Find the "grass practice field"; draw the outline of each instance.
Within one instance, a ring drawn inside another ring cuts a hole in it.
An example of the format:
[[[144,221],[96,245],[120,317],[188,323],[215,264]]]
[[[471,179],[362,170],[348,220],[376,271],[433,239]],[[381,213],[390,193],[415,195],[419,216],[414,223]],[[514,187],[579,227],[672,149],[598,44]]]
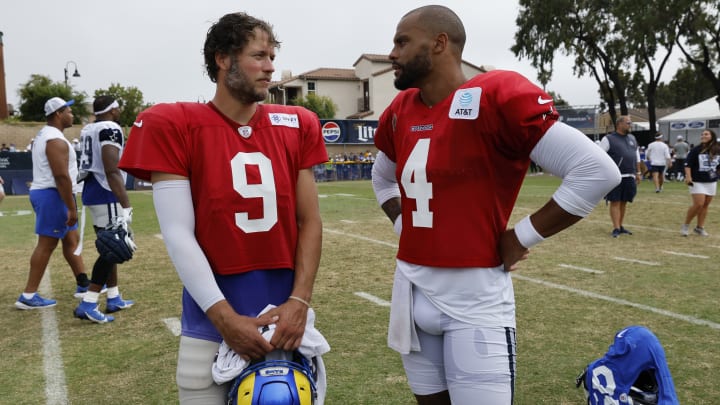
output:
[[[635,235],[612,239],[608,209],[602,201],[593,213],[577,225],[533,248],[530,256],[514,274],[518,324],[518,365],[516,404],[584,404],[584,392],[574,386],[575,378],[587,363],[603,355],[619,329],[636,323],[650,328],[663,343],[681,404],[720,404],[720,202],[713,202],[706,226],[711,237],[681,237],[679,232],[690,198],[683,183],[666,183],[664,192],[656,194],[650,181],[643,181],[635,203],[629,204],[625,224]],[[35,241],[33,215],[27,196],[8,196],[0,205],[0,271],[4,280],[0,285],[0,404],[177,404],[174,376],[178,338],[175,329],[180,313],[181,286],[160,237],[150,192],[130,192],[134,210],[133,228],[139,249],[134,259],[120,267],[120,287],[125,298],[136,300],[134,308],[117,313],[114,323],[99,325],[73,318],[75,282],[58,248],[54,254],[40,291],[59,302],[52,310],[18,311],[13,305],[24,286]],[[318,184],[324,225],[323,254],[313,299],[318,327],[333,347],[325,357],[328,374],[327,404],[413,404],[398,354],[386,347],[386,334],[397,237],[375,201],[369,181]],[[543,205],[560,183],[558,179],[547,175],[527,177],[511,219],[511,225]],[[83,258],[89,274],[96,256],[90,224],[86,226]]]

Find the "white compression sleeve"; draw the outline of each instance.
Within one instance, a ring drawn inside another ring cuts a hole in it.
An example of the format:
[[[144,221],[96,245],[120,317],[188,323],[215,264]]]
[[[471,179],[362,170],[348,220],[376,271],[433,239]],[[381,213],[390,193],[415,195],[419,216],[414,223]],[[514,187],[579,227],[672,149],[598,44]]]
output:
[[[380,206],[392,198],[400,197],[399,187],[395,177],[396,163],[392,161],[381,151],[379,151],[372,167],[372,185],[378,202]]]
[[[617,167],[607,153],[581,132],[563,123],[558,122],[548,129],[545,134],[531,152],[530,158],[546,171],[563,179],[561,186],[554,193],[553,198],[561,208],[574,215],[582,217],[587,216],[608,191],[620,182],[620,174]]]
[[[205,311],[217,302],[225,299],[216,282],[209,263],[195,237],[195,217],[189,181],[185,180],[171,180],[153,183],[153,194],[154,204],[162,235],[169,255],[184,286],[201,309]]]

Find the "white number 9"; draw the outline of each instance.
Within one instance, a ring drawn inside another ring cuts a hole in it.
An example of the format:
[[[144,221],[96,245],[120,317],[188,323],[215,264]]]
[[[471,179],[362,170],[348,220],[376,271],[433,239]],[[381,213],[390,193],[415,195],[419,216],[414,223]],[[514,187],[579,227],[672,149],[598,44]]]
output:
[[[247,233],[264,232],[269,230],[276,224],[278,219],[276,197],[276,190],[271,162],[266,156],[259,152],[248,153],[240,152],[231,160],[231,164],[233,183],[233,187],[243,198],[262,198],[263,202],[263,217],[255,219],[249,219],[248,212],[239,212],[235,214],[235,222],[238,227]],[[258,165],[261,181],[259,184],[248,184],[246,165]]]

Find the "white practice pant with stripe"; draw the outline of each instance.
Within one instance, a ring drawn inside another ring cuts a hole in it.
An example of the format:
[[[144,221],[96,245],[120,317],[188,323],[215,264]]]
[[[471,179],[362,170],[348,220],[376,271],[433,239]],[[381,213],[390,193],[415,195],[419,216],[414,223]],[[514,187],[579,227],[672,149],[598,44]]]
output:
[[[432,304],[418,288],[413,288],[413,312],[422,351],[402,355],[403,363],[412,392],[417,395],[428,395],[448,390],[454,405],[510,405],[513,400],[516,364],[515,328],[492,327],[485,328],[459,321],[449,317]]]

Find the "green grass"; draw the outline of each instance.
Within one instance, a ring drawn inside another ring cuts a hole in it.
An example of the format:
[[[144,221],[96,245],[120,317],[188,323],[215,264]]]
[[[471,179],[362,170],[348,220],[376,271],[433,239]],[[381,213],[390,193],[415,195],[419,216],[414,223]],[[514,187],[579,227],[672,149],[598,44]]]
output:
[[[587,363],[605,353],[616,330],[633,323],[648,326],[664,345],[681,404],[715,404],[720,396],[720,330],[622,303],[584,296],[578,292],[589,292],[719,324],[720,266],[720,201],[712,204],[706,225],[709,238],[678,235],[690,199],[681,183],[668,183],[661,194],[647,181],[642,184],[636,201],[628,206],[625,224],[635,235],[612,239],[607,207],[602,202],[590,216],[572,228],[536,246],[516,274],[518,361],[516,404],[583,404],[585,394],[574,386],[574,378]],[[57,250],[50,263],[52,297],[57,299],[56,316],[68,399],[71,404],[170,404],[178,402],[174,378],[178,338],[171,334],[162,319],[179,317],[181,286],[161,241],[150,192],[130,192],[135,209],[133,226],[140,249],[133,260],[119,268],[123,295],[138,302],[131,310],[119,312],[113,324],[95,325],[72,318],[74,282],[68,267]],[[386,347],[388,308],[370,302],[354,294],[361,291],[389,301],[397,236],[375,201],[369,181],[318,184],[324,225],[323,254],[313,301],[317,316],[317,326],[333,347],[325,357],[328,374],[328,404],[413,404],[398,354]],[[15,215],[19,211],[31,211],[27,196],[8,196],[0,205],[0,272],[5,277],[0,287],[0,328],[5,331],[0,336],[0,404],[36,404],[45,394],[41,311],[17,311],[12,305],[24,285],[35,240],[33,215]],[[543,205],[560,182],[551,176],[528,177],[523,187],[511,223]],[[96,255],[92,239],[84,243],[84,260],[89,272]],[[604,273],[587,273],[566,266],[598,270]],[[619,260],[623,258],[652,262],[656,265]]]

